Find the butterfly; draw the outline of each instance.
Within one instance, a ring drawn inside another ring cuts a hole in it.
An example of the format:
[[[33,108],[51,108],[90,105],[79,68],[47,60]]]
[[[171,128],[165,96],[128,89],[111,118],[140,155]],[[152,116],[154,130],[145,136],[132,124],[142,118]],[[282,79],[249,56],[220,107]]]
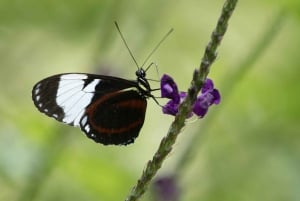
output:
[[[59,121],[72,126],[79,127],[87,136],[96,142],[106,145],[126,145],[134,142],[135,138],[138,137],[140,131],[144,123],[147,104],[147,98],[151,97],[157,102],[155,98],[150,92],[154,91],[146,78],[146,72],[153,63],[150,64],[145,70],[142,68],[149,58],[167,36],[171,33],[172,29],[168,32],[148,56],[143,65],[139,67],[124,38],[116,22],[115,23],[117,28],[130,54],[138,68],[136,72],[137,80],[129,80],[117,77],[102,75],[79,73],[67,73],[54,75],[44,79],[35,84],[32,90],[32,97],[34,104],[40,112]]]
[[[139,68],[137,72],[138,75],[137,80],[128,80],[116,77],[101,75],[78,73],[71,73],[55,75],[42,80],[33,87],[32,94],[32,98],[35,105],[39,111],[61,122],[74,126],[79,126],[84,133],[90,138],[97,142],[101,143],[105,145],[112,144],[119,145],[132,143],[137,136],[144,122],[147,104],[146,99],[152,96],[149,83],[145,77],[145,71]]]

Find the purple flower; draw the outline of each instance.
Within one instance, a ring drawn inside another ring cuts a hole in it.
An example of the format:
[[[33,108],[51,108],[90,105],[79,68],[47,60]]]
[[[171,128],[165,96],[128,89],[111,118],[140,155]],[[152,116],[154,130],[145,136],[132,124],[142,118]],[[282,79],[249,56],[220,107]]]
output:
[[[161,96],[164,98],[168,98],[174,100],[177,104],[180,100],[180,98],[177,86],[172,77],[168,76],[169,75],[164,74],[161,79]]]
[[[207,112],[209,107],[213,104],[218,104],[220,101],[220,95],[218,90],[216,89],[211,89],[213,90],[204,93],[199,96],[193,106],[193,111],[196,115],[200,117],[204,117],[204,116]]]
[[[163,98],[167,98],[170,99],[167,103],[162,109],[164,114],[167,114],[175,116],[178,112],[178,108],[181,103],[182,103],[186,96],[186,92],[180,92],[179,94],[177,86],[175,82],[170,76],[165,74],[161,79],[161,94]],[[201,92],[193,106],[193,113],[200,117],[200,118],[204,117],[207,112],[209,107],[213,104],[219,104],[220,102],[221,97],[219,92],[216,88],[215,90],[213,82],[211,79],[206,79],[206,80],[201,90]],[[190,117],[193,115],[191,114],[188,116]]]
[[[163,109],[163,113],[165,114],[169,114],[175,116],[178,112],[178,107],[182,102],[185,98],[186,96],[186,92],[180,92],[180,94],[177,94],[173,96],[176,98],[169,100],[171,101],[168,101],[166,105],[161,109]]]
[[[155,198],[155,200],[160,201],[178,201],[180,197],[180,190],[175,177],[171,175],[169,176],[164,176],[159,178],[154,182],[153,187]]]

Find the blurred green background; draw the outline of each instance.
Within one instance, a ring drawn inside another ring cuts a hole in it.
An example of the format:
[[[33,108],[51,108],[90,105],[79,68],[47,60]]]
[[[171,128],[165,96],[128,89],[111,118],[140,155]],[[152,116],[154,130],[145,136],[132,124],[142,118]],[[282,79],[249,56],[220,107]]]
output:
[[[198,67],[206,45],[214,28],[224,2],[221,0],[133,1],[89,0],[85,1],[73,0],[60,1],[56,0],[0,0],[0,191],[0,201],[29,201],[33,200],[54,201],[111,201],[124,200],[144,168],[146,163],[156,150],[161,139],[166,133],[173,117],[162,114],[159,107],[149,99],[145,124],[135,143],[125,147],[103,146],[90,140],[77,128],[73,128],[59,123],[38,112],[31,100],[31,89],[36,82],[50,75],[66,72],[83,72],[109,74],[134,80],[136,68],[117,32],[113,22],[118,21],[126,40],[140,64],[165,33],[171,28],[175,30],[149,60],[157,63],[160,75],[166,73],[171,75],[176,79],[181,90],[188,89],[194,67]],[[212,108],[206,118],[198,121],[188,121],[173,150],[157,176],[176,175],[181,195],[180,199],[186,201],[211,201],[215,200],[230,201],[300,201],[300,86],[299,82],[300,68],[300,4],[298,0],[269,0],[257,1],[245,0],[239,2],[231,20],[230,25],[219,50],[219,55],[211,70],[209,77],[214,79],[216,87],[221,90],[222,100],[221,104]],[[151,187],[142,200],[151,201],[157,199]],[[148,78],[159,79],[154,68],[148,71]],[[154,89],[157,84],[151,83]]]

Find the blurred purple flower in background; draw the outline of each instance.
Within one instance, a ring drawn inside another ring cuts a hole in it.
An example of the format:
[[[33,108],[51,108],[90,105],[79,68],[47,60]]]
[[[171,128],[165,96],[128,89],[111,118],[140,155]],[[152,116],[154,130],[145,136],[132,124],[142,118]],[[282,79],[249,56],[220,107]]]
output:
[[[182,103],[185,98],[187,94],[186,92],[179,92],[177,86],[177,85],[173,79],[173,78],[168,75],[164,74],[161,79],[161,84],[160,82],[161,90],[161,97],[170,99],[163,107],[162,109],[164,114],[167,114],[175,116],[178,112],[178,106]],[[201,118],[204,117],[207,112],[209,107],[213,104],[219,104],[221,99],[221,97],[219,92],[216,88],[215,90],[213,82],[211,79],[206,79],[206,80],[201,90],[201,92],[193,106],[193,113],[196,115]],[[191,114],[188,116],[190,117],[193,115]]]
[[[180,191],[178,185],[174,176],[164,176],[159,178],[153,183],[153,187],[155,198],[155,200],[160,201],[179,201],[180,193]]]

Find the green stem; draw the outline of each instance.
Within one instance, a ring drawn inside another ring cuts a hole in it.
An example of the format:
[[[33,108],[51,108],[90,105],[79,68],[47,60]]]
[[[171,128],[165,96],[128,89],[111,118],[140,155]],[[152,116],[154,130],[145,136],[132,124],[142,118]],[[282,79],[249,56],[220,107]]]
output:
[[[229,19],[236,5],[238,0],[227,0],[224,5],[216,27],[211,36],[211,40],[208,44],[205,51],[199,68],[194,71],[193,79],[189,88],[187,97],[184,102],[180,105],[178,114],[175,119],[171,125],[167,134],[162,140],[157,151],[153,156],[152,160],[148,161],[147,165],[136,185],[126,199],[126,201],[134,201],[139,199],[144,193],[149,185],[150,182],[160,168],[167,155],[170,153],[178,135],[185,124],[185,120],[191,110],[191,108],[209,72],[211,64],[213,63],[217,56],[216,52],[217,48],[220,44],[223,37],[226,31]]]

